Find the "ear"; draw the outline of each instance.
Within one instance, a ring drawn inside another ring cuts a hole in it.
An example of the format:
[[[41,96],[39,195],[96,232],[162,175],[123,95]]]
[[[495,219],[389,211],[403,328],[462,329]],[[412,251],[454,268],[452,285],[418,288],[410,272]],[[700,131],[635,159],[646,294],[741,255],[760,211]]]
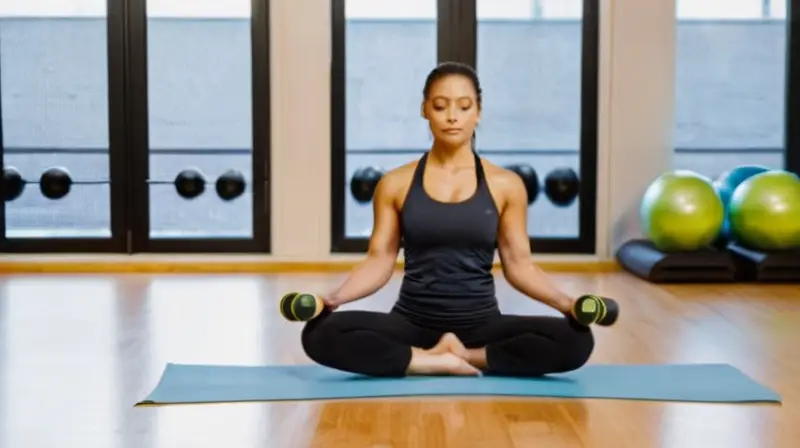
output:
[[[425,106],[424,101],[421,105],[420,112],[422,118],[426,119],[428,118],[426,115],[425,110]]]

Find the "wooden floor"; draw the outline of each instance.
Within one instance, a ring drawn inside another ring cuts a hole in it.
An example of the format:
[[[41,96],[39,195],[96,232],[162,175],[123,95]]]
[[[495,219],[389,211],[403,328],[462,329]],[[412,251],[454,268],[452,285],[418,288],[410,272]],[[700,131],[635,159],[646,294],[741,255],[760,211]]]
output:
[[[590,363],[728,362],[782,394],[784,405],[743,405],[664,403],[601,400],[489,399],[422,399],[179,406],[132,408],[153,388],[167,362],[253,364],[309,362],[299,344],[300,325],[283,321],[275,307],[282,292],[290,290],[327,291],[342,275],[297,275],[253,276],[0,276],[0,448],[58,447],[111,448],[267,447],[271,448],[448,447],[597,447],[601,448],[692,447],[796,447],[800,445],[800,348],[792,346],[800,341],[800,286],[678,286],[665,288],[649,285],[623,274],[553,274],[561,286],[574,295],[589,291],[619,298],[624,313],[616,328],[597,330],[597,349]],[[513,291],[502,280],[497,280],[503,311],[519,313],[552,313]],[[395,280],[376,297],[357,303],[357,308],[388,310],[400,284]]]

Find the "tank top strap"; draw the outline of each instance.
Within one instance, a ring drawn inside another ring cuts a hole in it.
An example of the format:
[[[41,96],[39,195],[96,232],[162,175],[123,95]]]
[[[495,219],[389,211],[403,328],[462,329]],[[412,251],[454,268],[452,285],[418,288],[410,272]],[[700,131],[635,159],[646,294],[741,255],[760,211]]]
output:
[[[419,160],[414,172],[404,203],[409,204],[410,202],[422,200],[425,196],[424,191],[423,181],[428,155],[427,151]]]
[[[424,174],[427,163],[428,156],[428,152],[425,152],[419,160],[416,168],[414,174],[412,182],[412,188],[420,188],[423,186],[423,182]]]
[[[483,188],[487,185],[485,173],[481,158],[476,151],[472,151],[475,159],[475,166],[477,179],[479,188]]]
[[[415,193],[423,191],[425,189],[422,185],[423,179],[425,176],[425,167],[428,163],[428,153],[426,152],[419,159],[417,166],[414,170],[414,176],[411,181],[411,187],[408,193]]]

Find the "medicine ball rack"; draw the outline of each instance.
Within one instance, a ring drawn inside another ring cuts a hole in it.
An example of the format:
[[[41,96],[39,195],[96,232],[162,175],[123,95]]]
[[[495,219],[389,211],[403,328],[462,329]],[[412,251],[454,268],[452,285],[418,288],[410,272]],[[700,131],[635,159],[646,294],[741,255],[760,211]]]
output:
[[[62,199],[70,193],[73,185],[109,185],[111,181],[106,179],[88,180],[74,180],[67,169],[62,167],[53,167],[46,170],[41,174],[38,180],[27,180],[18,169],[12,166],[5,166],[3,170],[3,198],[5,202],[11,202],[19,198],[24,192],[27,184],[38,184],[42,195],[51,200],[57,200]],[[188,168],[179,172],[172,181],[162,180],[148,180],[148,185],[174,185],[178,195],[187,200],[195,199],[204,193],[209,183],[201,171],[194,168]],[[231,201],[241,196],[246,188],[246,182],[243,174],[235,170],[228,170],[217,178],[214,184],[217,195],[224,201]]]
[[[527,193],[528,204],[532,205],[537,199],[541,190],[554,206],[562,208],[571,206],[579,195],[580,187],[580,179],[577,173],[571,168],[558,168],[549,172],[542,183],[535,169],[530,164],[513,164],[505,167],[515,173],[522,179]],[[351,196],[360,204],[367,204],[371,202],[379,181],[387,173],[383,168],[371,166],[357,168],[349,182]]]

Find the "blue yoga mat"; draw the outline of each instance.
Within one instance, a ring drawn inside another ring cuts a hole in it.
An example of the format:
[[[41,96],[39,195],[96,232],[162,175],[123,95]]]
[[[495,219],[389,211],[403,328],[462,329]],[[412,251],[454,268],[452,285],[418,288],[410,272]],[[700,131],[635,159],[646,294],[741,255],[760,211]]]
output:
[[[265,401],[341,399],[410,396],[494,396],[592,398],[702,402],[781,402],[780,395],[750,379],[739,370],[727,364],[636,365],[588,365],[576,371],[539,378],[518,378],[487,376],[477,377],[426,377],[414,376],[396,379],[374,378],[351,374],[316,365],[274,366],[225,366],[168,364],[159,383],[148,397],[138,404],[166,404]]]

